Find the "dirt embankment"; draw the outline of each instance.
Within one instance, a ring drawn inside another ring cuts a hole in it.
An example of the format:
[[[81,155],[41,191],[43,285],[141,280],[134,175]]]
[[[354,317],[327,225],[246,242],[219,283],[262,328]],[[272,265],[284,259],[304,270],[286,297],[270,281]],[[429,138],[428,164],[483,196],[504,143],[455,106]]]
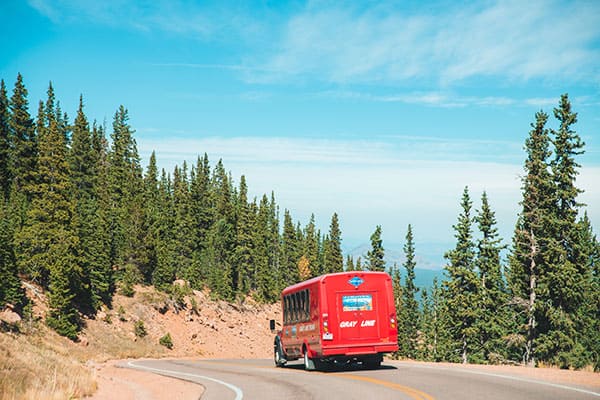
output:
[[[43,319],[48,307],[45,295],[40,289],[28,284],[27,293],[34,302],[33,319],[20,322],[19,332],[0,332],[0,400],[84,398],[94,395],[93,399],[155,399],[168,398],[160,393],[167,386],[170,392],[180,387],[182,395],[175,398],[198,398],[201,387],[174,379],[118,368],[108,361],[130,358],[182,358],[231,358],[271,357],[272,335],[269,329],[269,319],[281,320],[279,306],[259,304],[249,299],[232,304],[211,300],[207,292],[185,290],[185,295],[175,298],[149,287],[137,287],[133,298],[118,295],[114,297],[111,309],[102,309],[96,317],[85,321],[86,326],[77,344],[59,336],[44,326]],[[173,346],[170,350],[158,343],[166,334],[170,335]],[[140,385],[146,389],[139,392]]]

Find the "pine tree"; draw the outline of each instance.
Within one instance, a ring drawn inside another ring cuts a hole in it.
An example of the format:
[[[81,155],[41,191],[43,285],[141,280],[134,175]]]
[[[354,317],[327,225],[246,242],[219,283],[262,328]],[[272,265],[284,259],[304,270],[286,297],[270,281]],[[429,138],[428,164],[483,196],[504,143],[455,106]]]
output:
[[[36,184],[32,191],[35,195],[28,211],[26,225],[16,236],[18,261],[31,276],[49,290],[49,312],[46,319],[48,324],[60,334],[75,339],[81,324],[77,308],[80,299],[76,299],[76,294],[81,292],[82,272],[77,262],[76,251],[79,240],[73,231],[72,222],[74,211],[72,200],[73,187],[69,178],[69,166],[67,158],[66,125],[57,119],[56,114],[52,114],[53,105],[48,104],[49,113],[44,116],[48,123],[39,139],[39,159],[37,163]],[[53,101],[53,94],[50,86],[48,93],[49,102]]]
[[[143,244],[142,245],[143,236],[142,227],[144,222],[143,207],[143,187],[142,172],[136,143],[133,137],[134,132],[129,123],[128,111],[121,105],[115,113],[113,122],[112,145],[108,160],[110,165],[108,180],[111,205],[110,211],[111,255],[111,263],[122,266],[130,264],[141,270],[140,259],[145,258],[142,254]]]
[[[304,230],[304,236],[302,254],[308,263],[307,266],[310,272],[309,276],[317,276],[325,272],[320,268],[319,261],[319,243],[320,239],[316,227],[314,214],[311,214],[309,222]]]
[[[589,270],[589,289],[585,294],[586,297],[583,305],[579,311],[579,319],[583,321],[583,325],[581,335],[581,344],[584,350],[583,354],[580,355],[579,365],[583,366],[587,364],[591,365],[595,371],[600,371],[600,243],[597,238],[592,229],[591,223],[586,212],[579,223],[580,229],[580,242],[584,249],[587,260],[586,264]]]
[[[234,269],[234,288],[239,292],[247,295],[253,287],[256,277],[255,262],[253,258],[254,250],[254,242],[252,234],[254,230],[254,216],[251,211],[248,203],[246,178],[243,174],[240,180],[239,195],[237,207],[236,242],[234,260],[235,258]]]
[[[518,314],[521,318],[521,333],[524,346],[522,357],[524,363],[528,365],[535,365],[536,357],[535,341],[538,335],[539,293],[539,281],[546,268],[547,258],[541,251],[547,247],[549,233],[546,228],[549,224],[552,206],[553,188],[550,172],[548,168],[548,160],[550,156],[548,131],[545,127],[549,115],[539,111],[535,116],[536,120],[525,143],[525,148],[527,156],[524,167],[526,174],[522,180],[523,199],[520,204],[523,207],[518,219],[513,238],[513,247],[510,257],[508,280],[513,297],[513,303],[520,305],[523,312]]]
[[[175,251],[175,247],[173,234],[175,225],[175,220],[172,189],[172,181],[163,168],[159,187],[160,197],[156,225],[154,226],[156,242],[156,266],[152,272],[152,284],[160,290],[167,290],[175,278],[176,263]]]
[[[394,352],[394,358],[398,358],[405,355],[403,354],[402,347],[406,339],[401,331],[400,326],[402,322],[402,318],[404,310],[403,299],[401,275],[398,265],[394,263],[390,270],[390,275],[392,279],[392,283],[394,303],[396,316],[396,326],[398,330],[397,341],[399,349],[395,354]]]
[[[445,309],[448,313],[448,323],[446,327],[452,339],[452,347],[449,356],[450,360],[459,360],[463,363],[467,363],[475,341],[474,332],[474,326],[477,316],[478,292],[478,281],[475,271],[474,259],[475,253],[471,227],[472,221],[471,213],[472,203],[466,186],[462,194],[461,206],[462,211],[459,215],[457,224],[453,226],[457,242],[455,248],[444,255],[449,262],[445,267],[447,279],[443,282]]]
[[[331,220],[329,232],[328,250],[326,254],[325,265],[326,272],[343,272],[343,256],[341,248],[341,232],[339,224],[339,219],[337,213],[334,213]]]
[[[356,270],[355,264],[352,255],[348,254],[346,258],[346,266],[345,270],[348,271],[352,271]]]
[[[109,304],[112,292],[112,275],[108,256],[106,235],[102,230],[104,223],[100,197],[100,159],[93,146],[93,139],[87,118],[83,111],[83,98],[80,97],[79,107],[73,128],[71,149],[69,154],[70,174],[73,191],[73,199],[75,206],[73,221],[73,229],[79,239],[77,250],[78,261],[82,269],[82,292],[77,294],[81,299],[82,307],[87,308],[91,311],[99,308],[102,303]]]
[[[192,171],[190,194],[191,200],[191,212],[193,219],[193,234],[194,242],[191,268],[186,277],[193,288],[200,289],[208,274],[205,261],[208,238],[208,234],[215,217],[211,196],[211,174],[209,162],[206,152],[203,157],[197,159],[196,167]]]
[[[145,252],[147,257],[144,267],[141,272],[144,280],[147,283],[151,282],[153,273],[157,266],[157,250],[159,243],[159,228],[161,208],[161,196],[158,178],[158,170],[155,151],[152,151],[144,178],[144,200],[146,215],[144,227],[145,235],[144,242],[146,247]]]
[[[195,243],[194,232],[194,223],[192,213],[190,186],[188,179],[187,164],[185,161],[181,169],[176,167],[174,172],[173,193],[174,219],[174,230],[172,233],[174,237],[175,253],[176,278],[183,278],[189,275],[192,263]]]
[[[27,98],[28,92],[24,85],[22,75],[18,74],[15,84],[12,96],[9,103],[10,113],[10,135],[12,140],[13,152],[11,167],[12,169],[11,174],[13,186],[15,191],[25,194],[29,202],[31,198],[31,190],[35,180],[37,153],[37,141],[33,121],[28,110],[28,102]]]
[[[299,282],[299,278],[298,271],[296,266],[299,259],[298,242],[296,231],[290,214],[288,210],[285,210],[284,215],[283,230],[283,234],[281,242],[281,287],[283,287]]]
[[[368,263],[368,269],[371,271],[385,271],[384,250],[382,243],[381,235],[382,233],[381,226],[378,225],[373,233],[370,238],[371,242],[371,250],[367,253]]]
[[[403,265],[406,270],[405,283],[402,292],[402,310],[399,327],[403,337],[401,344],[400,351],[403,356],[414,359],[418,355],[416,354],[418,338],[418,326],[419,308],[416,296],[419,290],[415,285],[415,269],[416,265],[415,256],[415,250],[412,231],[412,227],[409,223],[406,236],[406,242],[403,249],[405,254],[406,260]]]
[[[17,274],[17,267],[16,260],[12,243],[13,235],[5,201],[0,197],[0,309],[3,309],[6,304],[11,304],[18,310],[22,309],[26,302],[25,293],[21,286],[21,282]]]
[[[277,298],[278,292],[276,271],[270,263],[270,217],[270,206],[268,197],[264,194],[260,202],[256,219],[256,227],[254,237],[254,258],[256,265],[256,277],[255,288],[258,299],[265,302],[272,302]]]
[[[564,368],[576,366],[581,351],[580,347],[582,323],[579,319],[578,312],[584,301],[589,288],[588,270],[586,265],[585,254],[579,241],[579,230],[576,218],[581,204],[577,202],[577,195],[582,192],[575,185],[579,165],[575,160],[575,156],[582,154],[584,145],[579,136],[571,127],[577,122],[577,114],[572,111],[568,97],[565,93],[561,98],[559,107],[554,109],[554,115],[560,124],[558,131],[553,130],[554,158],[550,163],[554,185],[553,204],[550,222],[546,229],[551,231],[552,237],[548,242],[546,251],[547,269],[540,282],[540,288],[545,301],[540,302],[539,334],[536,345],[539,358]]]
[[[483,192],[481,200],[482,205],[475,218],[482,238],[478,241],[476,262],[479,275],[479,303],[478,307],[479,313],[476,324],[482,361],[496,363],[505,360],[507,355],[504,349],[504,343],[503,339],[507,334],[509,315],[507,311],[508,297],[505,287],[500,259],[500,253],[504,247],[501,243],[496,226],[495,213],[491,210],[486,192]]]
[[[10,124],[9,103],[7,95],[7,91],[5,85],[4,80],[0,80],[0,198],[9,199],[10,191],[12,181],[11,168],[11,145]]]

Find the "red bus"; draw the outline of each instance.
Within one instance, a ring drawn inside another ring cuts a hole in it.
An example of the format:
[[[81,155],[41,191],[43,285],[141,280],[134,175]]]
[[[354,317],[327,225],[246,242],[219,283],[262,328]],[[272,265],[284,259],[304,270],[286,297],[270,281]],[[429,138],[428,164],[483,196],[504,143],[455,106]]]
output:
[[[283,290],[281,297],[283,313],[283,327],[274,338],[274,361],[277,366],[283,366],[289,361],[303,358],[305,370],[319,369],[329,363],[344,363],[359,362],[368,367],[378,367],[383,359],[383,354],[398,351],[397,336],[397,319],[393,295],[392,281],[388,273],[380,272],[349,271],[340,273],[327,274],[290,286]],[[274,330],[275,321],[271,319],[271,329]]]

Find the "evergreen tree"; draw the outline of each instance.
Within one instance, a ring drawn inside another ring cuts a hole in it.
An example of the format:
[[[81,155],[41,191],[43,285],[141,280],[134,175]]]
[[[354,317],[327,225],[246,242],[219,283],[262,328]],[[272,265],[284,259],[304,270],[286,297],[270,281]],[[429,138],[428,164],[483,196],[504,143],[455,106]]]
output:
[[[6,304],[11,304],[19,311],[25,304],[26,300],[24,291],[21,286],[21,282],[17,274],[17,269],[16,260],[12,243],[13,234],[8,216],[7,207],[1,195],[0,198],[0,309],[3,309]]]
[[[172,232],[175,248],[175,254],[176,278],[182,278],[188,276],[191,268],[195,243],[194,232],[194,223],[192,213],[190,186],[188,179],[187,164],[185,161],[181,169],[176,167],[174,172],[173,193],[174,219],[174,231]]]
[[[325,272],[320,268],[319,261],[319,243],[320,239],[316,227],[314,214],[311,214],[309,222],[304,231],[303,251],[303,256],[309,264],[307,266],[310,272],[308,276],[317,276]]]
[[[152,284],[160,290],[167,290],[175,278],[176,264],[175,247],[173,234],[175,225],[175,220],[172,189],[172,181],[163,168],[159,187],[160,195],[160,200],[158,208],[157,222],[155,226],[156,250],[156,266],[152,272]]]
[[[500,260],[500,252],[504,247],[501,243],[496,226],[495,213],[491,210],[486,192],[483,192],[481,201],[482,205],[475,218],[482,238],[478,240],[476,265],[479,273],[479,313],[476,325],[482,361],[495,363],[505,360],[507,356],[504,350],[504,344],[503,340],[507,333],[510,316],[507,312],[508,297],[505,287]]]
[[[348,271],[352,271],[356,270],[355,264],[352,255],[348,254],[346,258],[346,266],[345,270]]]
[[[418,338],[418,326],[419,308],[416,296],[419,290],[415,285],[415,266],[416,268],[414,241],[413,240],[412,226],[409,223],[406,236],[406,242],[403,249],[405,254],[406,260],[403,265],[406,270],[405,283],[402,292],[402,311],[400,315],[400,322],[399,326],[403,339],[401,343],[400,352],[403,356],[414,359],[418,355],[416,354]]]
[[[198,157],[195,169],[193,169],[190,192],[191,202],[191,212],[193,219],[193,237],[195,240],[193,251],[191,268],[187,275],[187,278],[193,288],[200,289],[203,281],[207,279],[206,261],[205,259],[208,240],[208,234],[215,217],[212,205],[211,192],[211,174],[209,162],[206,152],[202,158]]]
[[[402,351],[402,347],[405,341],[405,338],[401,331],[400,326],[402,323],[402,318],[404,310],[403,299],[401,275],[398,265],[394,263],[390,270],[390,274],[392,279],[392,283],[394,303],[396,316],[396,326],[398,330],[397,341],[399,349],[395,354],[394,352],[394,357],[397,358],[404,355]]]
[[[382,233],[381,226],[378,225],[373,233],[370,238],[371,242],[371,250],[367,253],[368,263],[368,269],[371,271],[385,271],[384,250],[382,243],[381,235]]]
[[[28,110],[28,102],[27,98],[28,92],[24,85],[22,75],[18,74],[15,84],[12,96],[9,103],[10,113],[10,135],[12,143],[13,153],[11,166],[12,170],[10,174],[14,188],[17,192],[24,193],[29,201],[31,197],[32,186],[35,181],[37,153],[37,143],[33,121]]]
[[[579,241],[579,229],[576,218],[581,204],[577,202],[577,195],[582,192],[574,185],[580,165],[575,161],[575,156],[582,154],[584,145],[579,136],[571,127],[577,122],[577,114],[572,111],[568,97],[565,93],[561,98],[559,107],[554,109],[554,115],[560,124],[558,131],[553,130],[554,158],[550,163],[554,185],[553,202],[550,225],[545,228],[551,231],[552,237],[547,244],[546,254],[548,262],[547,269],[540,282],[540,288],[545,301],[540,302],[539,335],[536,342],[537,352],[540,358],[553,364],[566,368],[577,365],[581,352],[581,335],[583,321],[579,317],[578,312],[585,299],[585,295],[589,290],[589,279],[584,250]]]
[[[299,259],[298,250],[298,242],[296,233],[291,216],[288,210],[284,211],[283,234],[281,244],[281,277],[282,281],[281,288],[299,282],[299,277],[297,267],[297,263]]]
[[[9,103],[7,95],[7,91],[5,85],[4,80],[0,80],[0,198],[8,199],[9,197],[12,179],[11,170],[11,147],[10,124]]]
[[[48,122],[39,139],[39,156],[35,180],[36,184],[32,191],[35,195],[27,215],[26,225],[16,236],[19,262],[33,279],[49,289],[49,311],[46,323],[60,334],[75,339],[80,326],[79,315],[77,311],[79,300],[74,296],[81,292],[82,272],[77,262],[76,253],[78,239],[71,224],[74,213],[72,198],[73,189],[69,177],[65,125],[52,114],[53,106],[48,105],[50,112],[44,116]],[[54,98],[50,87],[48,93],[49,103]]]
[[[268,197],[264,194],[259,205],[256,220],[256,228],[254,236],[254,258],[256,265],[256,276],[255,289],[259,300],[267,302],[275,301],[278,295],[277,288],[278,290],[276,271],[270,264],[270,217],[270,206]]]
[[[161,208],[161,195],[158,178],[158,170],[155,151],[152,151],[144,178],[144,201],[146,212],[146,217],[144,226],[145,236],[144,241],[146,248],[145,253],[147,257],[145,265],[141,272],[145,282],[150,283],[152,279],[152,275],[157,266],[157,250],[159,246],[159,228]]]
[[[580,355],[578,362],[580,366],[587,364],[591,365],[595,371],[600,371],[600,243],[594,233],[589,219],[586,212],[579,223],[580,229],[580,242],[588,259],[586,263],[589,270],[590,283],[589,284],[590,289],[585,294],[586,298],[583,305],[579,311],[579,318],[584,322],[581,334],[581,343],[584,349],[584,353]]]
[[[472,203],[466,186],[462,194],[461,206],[462,211],[459,215],[457,224],[453,226],[457,240],[456,247],[444,255],[449,262],[445,267],[447,279],[443,282],[445,309],[448,313],[448,319],[446,327],[452,340],[449,357],[450,361],[459,360],[463,363],[469,362],[469,357],[475,343],[474,328],[477,316],[478,294],[478,281],[475,271],[474,259],[475,253],[471,226],[472,220],[471,213]]]
[[[79,106],[73,128],[71,149],[69,154],[70,176],[73,189],[73,199],[75,206],[75,210],[72,223],[74,231],[80,240],[77,249],[77,260],[82,269],[82,279],[81,292],[77,294],[81,301],[81,307],[86,308],[91,311],[99,308],[102,303],[108,304],[110,300],[112,287],[112,277],[105,233],[100,230],[104,224],[99,193],[101,189],[99,157],[92,146],[92,135],[87,118],[83,111],[83,100],[81,96]],[[52,105],[48,105],[48,109],[52,109]]]
[[[327,272],[343,272],[343,256],[341,248],[341,231],[339,225],[339,221],[337,213],[334,213],[331,220],[329,232],[329,240],[327,244],[328,248],[325,261],[325,268]]]
[[[253,258],[254,250],[254,240],[253,236],[255,220],[248,203],[246,178],[243,174],[240,180],[239,195],[237,207],[236,244],[234,258],[235,258],[233,282],[234,287],[237,291],[246,295],[254,288],[256,276],[255,263]]]
[[[111,205],[109,218],[111,238],[111,264],[123,266],[130,263],[140,270],[140,259],[144,259],[142,253],[143,246],[142,242],[143,238],[142,226],[144,222],[143,207],[143,187],[142,172],[136,143],[133,137],[134,132],[129,124],[128,111],[121,105],[115,113],[113,122],[112,145],[108,160],[110,164],[108,180]]]
[[[535,365],[536,356],[535,341],[538,335],[539,295],[539,282],[546,268],[547,262],[547,257],[541,250],[547,248],[550,234],[547,230],[553,205],[553,185],[550,172],[548,168],[548,160],[551,154],[549,148],[550,140],[545,126],[549,115],[539,111],[535,116],[536,120],[525,143],[525,148],[527,155],[524,167],[526,173],[522,180],[522,186],[523,198],[521,202],[522,210],[518,219],[513,238],[513,247],[510,257],[508,280],[514,298],[513,303],[521,305],[523,313],[519,313],[521,326],[520,332],[523,338],[524,348],[522,352],[523,362],[528,365]]]

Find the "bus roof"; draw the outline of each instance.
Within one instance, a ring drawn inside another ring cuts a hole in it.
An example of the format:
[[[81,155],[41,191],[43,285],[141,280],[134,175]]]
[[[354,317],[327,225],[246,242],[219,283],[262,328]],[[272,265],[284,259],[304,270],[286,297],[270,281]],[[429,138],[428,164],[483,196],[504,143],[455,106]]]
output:
[[[329,277],[344,276],[358,276],[362,277],[367,276],[375,276],[380,275],[389,276],[386,272],[366,271],[346,271],[344,272],[332,273],[319,276],[310,279],[287,287],[282,291],[282,294],[286,294],[290,292],[294,292],[298,290],[302,289],[315,283],[321,282]]]

